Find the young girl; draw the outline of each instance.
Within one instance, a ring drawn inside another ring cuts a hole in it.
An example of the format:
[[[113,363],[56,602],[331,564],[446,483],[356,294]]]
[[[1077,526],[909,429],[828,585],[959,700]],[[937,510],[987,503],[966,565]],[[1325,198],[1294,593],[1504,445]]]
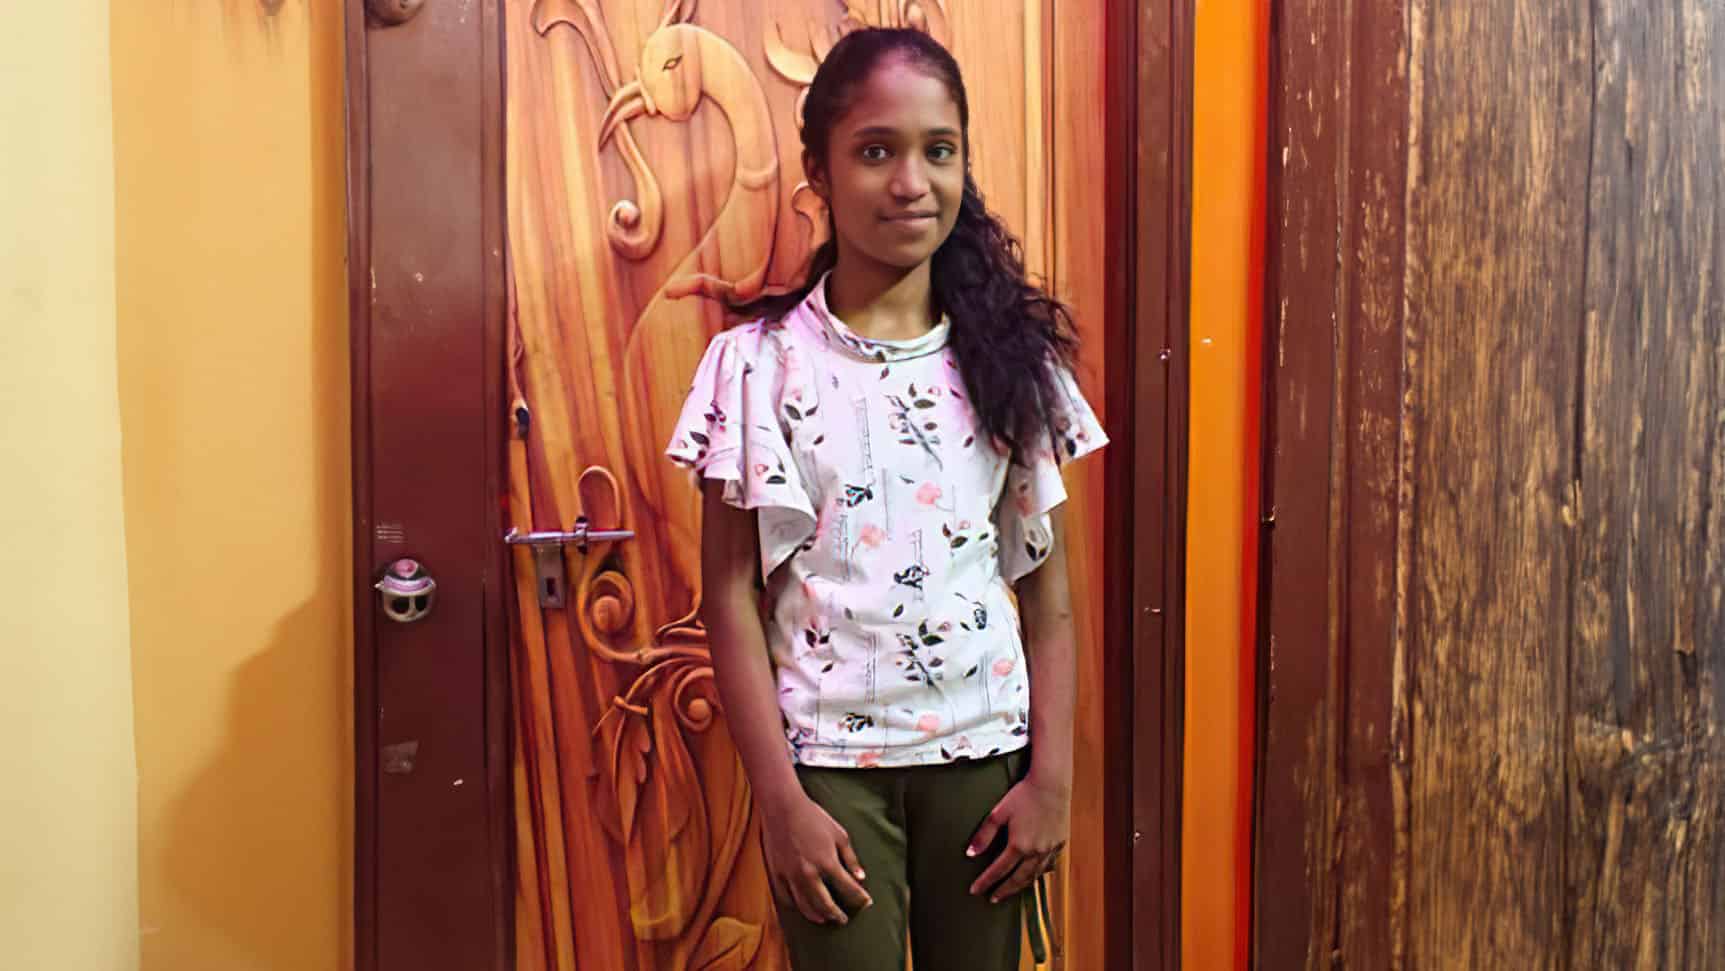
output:
[[[1029,910],[1033,946],[1042,947],[1034,894],[1019,896],[1054,865],[1069,833],[1075,642],[1057,507],[1065,498],[1059,464],[1099,448],[1107,440],[1068,370],[1077,347],[1067,309],[1026,279],[1017,242],[988,210],[969,173],[968,104],[958,65],[940,44],[916,30],[857,30],[831,48],[807,92],[802,132],[806,177],[831,212],[831,239],[813,255],[808,282],[798,291],[741,308],[754,321],[716,336],[702,362],[667,454],[704,482],[703,603],[719,692],[761,814],[764,855],[797,971],[902,969],[907,932],[917,969],[1003,971],[1018,968],[1021,910]]]

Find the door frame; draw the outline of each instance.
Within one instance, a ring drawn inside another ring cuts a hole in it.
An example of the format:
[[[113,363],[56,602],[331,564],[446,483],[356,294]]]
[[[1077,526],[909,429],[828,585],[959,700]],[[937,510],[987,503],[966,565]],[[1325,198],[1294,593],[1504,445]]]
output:
[[[1111,834],[1129,846],[1130,871],[1117,901],[1111,899],[1109,965],[1141,971],[1177,971],[1181,961],[1182,802],[1185,705],[1185,610],[1189,403],[1189,318],[1194,0],[1155,3],[1109,0],[1107,68],[1108,197],[1119,202],[1109,210],[1107,359],[1131,362],[1117,379],[1111,372],[1105,395],[1117,446],[1106,451],[1106,520],[1122,525],[1106,539],[1105,643],[1132,646],[1115,656],[1110,688],[1126,696],[1107,701],[1114,713],[1110,745],[1131,755],[1131,784],[1109,798],[1123,800],[1124,831]]]
[[[1180,963],[1181,804],[1184,719],[1184,618],[1187,463],[1193,0],[1151,4],[1104,0],[1107,34],[1104,136],[1109,207],[1105,409],[1115,446],[1104,452],[1105,520],[1120,525],[1104,538],[1104,644],[1128,645],[1105,658],[1106,745],[1131,760],[1131,772],[1106,792],[1104,823],[1111,852],[1105,876],[1109,966],[1144,971],[1175,971]],[[471,277],[482,291],[479,351],[455,375],[439,370],[437,382],[466,381],[489,416],[473,440],[449,445],[467,455],[488,499],[478,525],[460,490],[453,490],[447,522],[469,522],[469,547],[482,562],[483,710],[454,715],[482,735],[484,800],[458,824],[486,847],[490,865],[467,876],[484,884],[485,912],[451,933],[467,935],[492,956],[494,971],[512,971],[514,905],[507,607],[509,564],[501,541],[505,496],[504,328],[509,302],[506,255],[501,0],[486,0],[473,8],[483,56],[464,68],[480,91],[479,153],[484,162],[476,192],[449,195],[445,205],[467,202],[473,208],[447,246],[471,254]],[[353,472],[354,718],[354,967],[359,971],[393,971],[380,965],[379,796],[383,759],[378,721],[380,644],[374,584],[391,522],[376,509],[376,496],[418,472],[409,461],[391,461],[389,437],[376,433],[382,410],[401,401],[377,400],[374,316],[372,121],[367,45],[374,32],[408,29],[431,0],[345,0],[348,183],[347,187]]]

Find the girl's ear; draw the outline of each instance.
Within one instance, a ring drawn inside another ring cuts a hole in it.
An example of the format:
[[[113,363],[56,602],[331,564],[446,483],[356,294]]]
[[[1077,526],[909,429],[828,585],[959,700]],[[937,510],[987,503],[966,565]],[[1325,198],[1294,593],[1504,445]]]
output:
[[[806,182],[819,198],[825,201],[829,201],[829,194],[826,174],[812,154],[805,150],[802,156],[802,162]]]

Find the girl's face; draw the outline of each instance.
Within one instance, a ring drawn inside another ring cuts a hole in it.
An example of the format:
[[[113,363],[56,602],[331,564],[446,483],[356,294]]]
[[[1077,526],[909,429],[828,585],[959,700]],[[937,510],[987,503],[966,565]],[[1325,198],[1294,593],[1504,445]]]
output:
[[[849,110],[835,122],[830,133],[826,172],[813,171],[813,160],[804,158],[811,184],[829,205],[841,259],[862,258],[894,269],[909,270],[929,259],[945,240],[956,223],[964,188],[966,164],[959,108],[943,82],[900,58],[890,57],[882,61],[856,89]]]

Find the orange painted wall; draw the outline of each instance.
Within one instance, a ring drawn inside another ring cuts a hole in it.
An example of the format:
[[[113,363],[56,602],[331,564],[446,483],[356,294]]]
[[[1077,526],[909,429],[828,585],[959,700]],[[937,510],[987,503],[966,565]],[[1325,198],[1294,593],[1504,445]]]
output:
[[[1255,731],[1253,610],[1256,582],[1256,514],[1258,499],[1262,277],[1267,30],[1267,0],[1204,0],[1196,8],[1191,311],[1191,401],[1187,595],[1187,673],[1183,839],[1183,960],[1186,968],[1220,971],[1246,965],[1249,923],[1251,776]]]
[[[138,782],[138,894],[144,971],[335,971],[349,965],[351,771],[348,422],[341,7],[331,0],[126,2],[111,6],[118,368]]]

